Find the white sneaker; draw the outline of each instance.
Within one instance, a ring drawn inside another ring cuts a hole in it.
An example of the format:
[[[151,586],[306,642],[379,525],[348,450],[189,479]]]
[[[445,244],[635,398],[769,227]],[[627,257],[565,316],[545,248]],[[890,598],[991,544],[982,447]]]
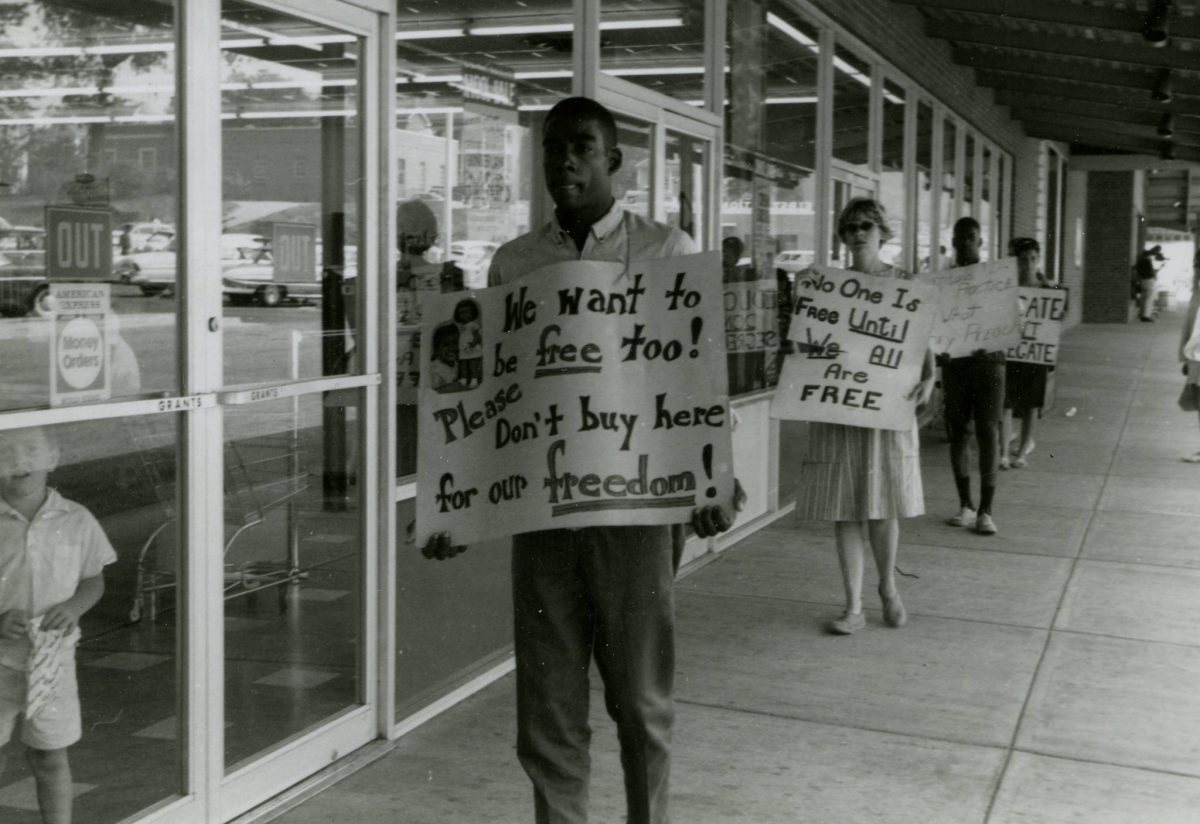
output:
[[[979,513],[975,523],[974,529],[978,534],[985,535],[993,535],[997,533],[997,527],[991,515],[987,513]]]
[[[946,519],[945,523],[952,526],[963,527],[969,526],[976,522],[977,518],[976,511],[968,507],[963,507],[958,515]]]
[[[1010,460],[1007,456],[999,457],[998,465],[1000,470],[1008,470],[1010,467]]]

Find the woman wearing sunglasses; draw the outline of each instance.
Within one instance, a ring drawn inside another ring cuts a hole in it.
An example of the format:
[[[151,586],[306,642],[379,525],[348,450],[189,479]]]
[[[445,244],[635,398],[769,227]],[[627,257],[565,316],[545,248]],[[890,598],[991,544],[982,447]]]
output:
[[[827,626],[833,634],[848,635],[865,626],[862,601],[862,584],[865,548],[869,543],[878,574],[884,621],[890,627],[902,627],[907,616],[896,586],[894,573],[899,543],[899,519],[920,516],[924,511],[920,469],[917,417],[915,409],[911,426],[903,432],[815,422],[811,424],[797,499],[798,519],[833,521],[846,598],[846,612]],[[849,252],[851,270],[877,276],[909,279],[913,276],[880,260],[880,248],[892,236],[882,204],[870,198],[855,198],[846,205],[838,219],[839,236]],[[928,402],[934,379],[932,360],[927,352],[921,381],[908,396],[919,407]]]

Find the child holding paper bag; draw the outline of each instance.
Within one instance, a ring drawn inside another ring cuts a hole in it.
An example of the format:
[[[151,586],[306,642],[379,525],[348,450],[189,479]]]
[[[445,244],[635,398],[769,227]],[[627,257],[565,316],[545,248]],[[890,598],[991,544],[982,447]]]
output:
[[[43,429],[35,428],[0,433],[0,743],[0,774],[3,769],[8,742],[18,724],[34,777],[43,821],[49,824],[70,824],[72,796],[67,748],[81,738],[81,712],[75,673],[74,649],[79,637],[79,618],[96,604],[104,592],[103,567],[117,559],[114,551],[94,517],[83,507],[46,486],[48,473],[57,466],[58,452]]]
[[[907,430],[893,431],[827,423],[812,423],[797,500],[798,519],[833,521],[846,598],[846,611],[827,627],[833,634],[848,635],[865,626],[862,602],[863,555],[868,542],[874,557],[885,621],[891,627],[903,626],[907,616],[895,583],[894,571],[899,543],[899,518],[915,517],[924,513],[916,409],[910,426]],[[839,217],[838,233],[850,252],[852,270],[878,276],[909,279],[913,276],[880,260],[880,247],[892,236],[882,204],[870,198],[855,198],[848,203]],[[933,364],[927,351],[921,381],[908,396],[919,408],[928,402],[933,386]]]

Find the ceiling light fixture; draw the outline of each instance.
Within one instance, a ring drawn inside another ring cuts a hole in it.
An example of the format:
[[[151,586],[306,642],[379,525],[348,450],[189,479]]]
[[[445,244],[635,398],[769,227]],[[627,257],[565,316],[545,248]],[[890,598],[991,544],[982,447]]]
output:
[[[573,31],[574,27],[572,23],[549,23],[545,24],[472,27],[466,31],[470,35],[486,36],[555,33],[569,33]]]
[[[1163,114],[1157,128],[1157,135],[1168,138],[1173,137],[1174,133],[1174,115],[1169,112]]]
[[[465,29],[461,28],[430,29],[424,30],[404,30],[395,32],[395,40],[400,41],[426,39],[448,38],[465,36]]]
[[[1152,91],[1152,99],[1158,102],[1170,102],[1173,97],[1173,85],[1171,69],[1162,69],[1159,73]]]
[[[466,34],[484,36],[565,33],[573,33],[574,27],[573,23],[545,23],[541,24],[478,26],[472,26],[465,31]],[[682,27],[684,22],[682,17],[602,21],[599,27],[601,31],[666,28]],[[401,39],[398,33],[397,39]]]
[[[1171,0],[1152,0],[1142,28],[1142,33],[1145,41],[1153,47],[1165,47],[1169,40],[1169,15],[1171,7]]]
[[[796,42],[810,49],[815,53],[818,50],[816,41],[772,12],[767,12],[767,22],[781,32],[788,36]]]

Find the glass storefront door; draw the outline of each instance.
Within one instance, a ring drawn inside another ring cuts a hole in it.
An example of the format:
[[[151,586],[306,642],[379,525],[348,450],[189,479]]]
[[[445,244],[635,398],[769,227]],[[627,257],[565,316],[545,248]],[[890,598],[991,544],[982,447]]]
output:
[[[377,141],[370,141],[367,112],[379,46],[370,36],[375,17],[321,2],[318,18],[233,0],[221,0],[221,266],[205,287],[221,291],[221,439],[209,458],[221,461],[223,538],[219,604],[223,656],[221,761],[224,780],[220,802],[223,820],[288,784],[374,737],[373,626],[366,577],[374,562],[374,510],[377,505],[376,418],[379,361],[370,354],[374,317],[358,309],[373,295],[377,236],[377,179],[367,173]]]
[[[380,15],[330,0],[116,4],[99,0],[32,0],[5,12],[0,46],[0,270],[0,609],[39,617],[86,581],[102,576],[105,589],[64,642],[55,695],[81,709],[82,738],[69,742],[76,821],[226,822],[378,735],[374,595],[365,578],[377,559],[379,323],[356,308],[378,304],[380,142],[366,139],[379,122]],[[16,743],[0,775],[0,822],[40,822],[35,782]],[[22,647],[0,642],[4,694],[24,678]],[[35,563],[53,566],[54,587],[15,586]]]

